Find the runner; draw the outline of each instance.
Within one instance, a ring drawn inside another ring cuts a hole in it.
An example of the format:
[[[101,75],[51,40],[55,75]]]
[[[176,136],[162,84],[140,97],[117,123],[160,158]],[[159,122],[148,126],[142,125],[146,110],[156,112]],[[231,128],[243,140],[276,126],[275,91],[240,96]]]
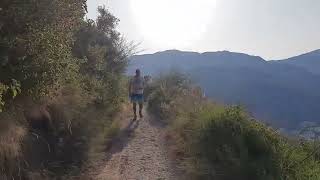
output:
[[[135,76],[130,80],[129,85],[129,94],[131,101],[133,104],[134,119],[132,120],[136,120],[137,118],[136,109],[137,104],[139,104],[139,115],[141,119],[143,116],[142,111],[143,107],[144,97],[143,92],[144,94],[144,88],[145,84],[144,79],[141,75],[141,73],[139,69],[137,69],[136,72]]]

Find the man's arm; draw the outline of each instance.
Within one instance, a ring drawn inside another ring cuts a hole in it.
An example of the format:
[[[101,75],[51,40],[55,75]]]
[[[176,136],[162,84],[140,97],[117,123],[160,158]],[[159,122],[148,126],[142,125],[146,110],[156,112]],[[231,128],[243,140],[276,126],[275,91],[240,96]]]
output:
[[[144,77],[142,82],[143,86],[143,89],[146,88],[146,82]]]

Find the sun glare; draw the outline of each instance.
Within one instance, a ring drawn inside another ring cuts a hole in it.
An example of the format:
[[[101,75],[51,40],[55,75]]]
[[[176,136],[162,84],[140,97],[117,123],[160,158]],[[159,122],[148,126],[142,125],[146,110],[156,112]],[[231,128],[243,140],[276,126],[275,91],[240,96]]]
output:
[[[196,40],[202,37],[212,19],[213,13],[215,8],[216,0],[131,0],[131,9],[133,13],[135,22],[143,36],[147,41],[156,45],[174,48],[182,48],[186,47]]]

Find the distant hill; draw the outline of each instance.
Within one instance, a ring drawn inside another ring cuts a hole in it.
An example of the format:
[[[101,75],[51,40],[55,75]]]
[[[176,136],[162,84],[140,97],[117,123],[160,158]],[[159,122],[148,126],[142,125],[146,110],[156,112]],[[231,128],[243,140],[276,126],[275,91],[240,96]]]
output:
[[[207,96],[219,102],[230,104],[243,104],[252,114],[252,115],[277,127],[293,129],[300,128],[300,125],[307,121],[320,123],[320,58],[320,50],[311,52],[303,55],[279,61],[267,61],[257,56],[253,56],[245,54],[225,51],[200,53],[192,52],[186,52],[174,50],[167,50],[169,51],[160,52],[153,54],[132,56],[127,73],[131,73],[137,68],[141,68],[143,72],[154,76],[162,72],[173,70],[178,70],[186,73],[203,88]]]
[[[294,65],[300,67],[302,67],[313,73],[319,74],[320,76],[320,48],[319,50],[313,51],[305,54],[290,58],[286,59],[287,60],[278,61],[279,63],[286,64]]]

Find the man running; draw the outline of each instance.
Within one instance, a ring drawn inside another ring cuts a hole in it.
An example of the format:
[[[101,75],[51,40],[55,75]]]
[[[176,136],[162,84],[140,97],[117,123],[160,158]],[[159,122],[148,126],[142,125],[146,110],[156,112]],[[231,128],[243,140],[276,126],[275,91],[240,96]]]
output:
[[[136,120],[137,119],[136,108],[137,104],[139,104],[139,113],[141,119],[143,116],[142,112],[144,99],[143,95],[144,91],[144,88],[145,84],[144,79],[141,75],[141,73],[139,69],[136,70],[136,75],[130,80],[129,85],[129,95],[133,104],[134,119],[132,120]]]

